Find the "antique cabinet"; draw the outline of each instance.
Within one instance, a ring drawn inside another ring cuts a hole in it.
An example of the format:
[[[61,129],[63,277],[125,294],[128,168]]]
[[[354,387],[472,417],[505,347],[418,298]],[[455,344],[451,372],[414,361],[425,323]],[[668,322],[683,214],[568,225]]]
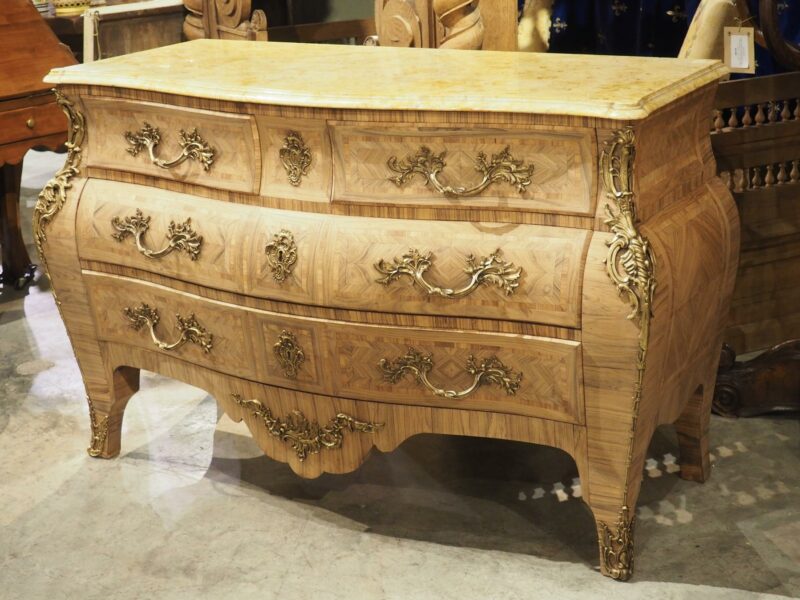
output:
[[[712,61],[420,50],[201,40],[51,72],[49,78],[71,123],[68,162],[43,191],[35,210],[34,231],[82,372],[89,400],[92,456],[111,458],[119,453],[122,414],[144,368],[208,389],[231,418],[244,421],[263,450],[305,478],[357,469],[373,446],[389,452],[411,435],[427,432],[516,440],[559,447],[575,458],[585,500],[596,518],[602,573],[623,580],[632,573],[634,513],[647,446],[656,425],[674,423],[679,433],[682,477],[702,481],[709,475],[709,410],[723,326],[737,265],[738,221],[730,193],[715,175],[707,118],[723,66]]]

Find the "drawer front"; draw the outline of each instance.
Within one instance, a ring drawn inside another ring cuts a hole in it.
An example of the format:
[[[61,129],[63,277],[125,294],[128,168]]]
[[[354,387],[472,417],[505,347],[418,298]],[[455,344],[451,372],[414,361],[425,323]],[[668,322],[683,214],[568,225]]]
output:
[[[225,304],[153,284],[90,272],[84,272],[99,339],[172,353],[189,362],[272,385],[335,396],[382,402],[493,411],[579,423],[583,422],[582,366],[579,342],[529,336],[373,326],[283,315]]]
[[[10,143],[31,138],[40,137],[66,131],[67,122],[64,114],[54,102],[21,109],[0,112],[0,144]]]
[[[583,257],[590,232],[584,230],[527,225],[410,221],[387,219],[342,218],[337,220],[325,243],[330,258],[326,295],[330,305],[385,312],[446,315],[535,322],[571,327],[579,327]]]
[[[334,201],[380,204],[511,209],[593,216],[595,156],[593,131],[588,129],[560,129],[529,131],[494,129],[457,130],[453,129],[357,125],[338,123],[332,125],[335,170]]]
[[[153,284],[146,284],[122,277],[85,273],[83,277],[86,284],[98,338],[105,341],[117,342],[170,354],[188,362],[245,378],[256,379],[255,350],[252,345],[256,340],[250,336],[246,313],[233,307]]]
[[[261,190],[261,196],[285,198],[325,203],[329,203],[332,181],[331,145],[326,120],[272,118],[263,116],[256,117],[260,135],[262,156],[264,157]]]
[[[354,327],[338,325],[329,334],[330,359],[326,373],[336,379],[335,395],[367,400],[494,411],[582,424],[583,398],[580,343],[539,337],[414,329]],[[427,370],[424,377],[417,374]]]
[[[314,252],[320,236],[321,219],[307,218],[304,214],[217,201],[145,186],[92,179],[86,183],[80,200],[77,223],[78,251],[80,258],[144,270],[204,286],[277,300],[305,303],[318,303],[322,300],[312,283],[315,272]]]
[[[583,257],[589,233],[585,230],[529,225],[415,221],[323,215],[262,208],[212,200],[144,186],[92,179],[86,185],[80,202],[77,232],[80,258],[131,267],[206,286],[269,299],[356,310],[524,321],[568,327],[579,327]]]
[[[181,108],[153,103],[90,97],[85,100],[88,135],[88,166],[125,171],[193,184],[239,192],[257,193],[260,185],[261,150],[254,116]]]

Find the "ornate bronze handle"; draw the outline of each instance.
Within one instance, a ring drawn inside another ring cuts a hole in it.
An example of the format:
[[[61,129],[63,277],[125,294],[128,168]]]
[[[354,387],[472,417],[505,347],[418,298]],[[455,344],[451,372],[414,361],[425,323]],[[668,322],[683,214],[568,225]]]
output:
[[[474,376],[474,381],[467,389],[460,391],[448,390],[437,387],[428,380],[428,374],[433,368],[432,354],[424,355],[413,348],[409,348],[408,352],[403,356],[391,361],[384,358],[380,360],[379,365],[385,380],[390,383],[396,383],[407,374],[411,374],[417,382],[423,385],[437,396],[446,398],[461,399],[471,394],[479,387],[484,384],[494,384],[503,388],[508,395],[514,395],[519,388],[523,373],[514,373],[513,369],[506,367],[495,355],[487,358],[477,364],[473,356],[469,356],[465,367],[467,372]]]
[[[209,353],[213,346],[213,335],[201,326],[196,319],[194,314],[190,314],[188,318],[183,318],[176,313],[177,322],[176,326],[181,336],[174,342],[170,343],[160,340],[155,331],[160,319],[157,309],[149,307],[146,303],[136,308],[125,307],[123,313],[130,323],[130,327],[137,331],[148,326],[153,341],[159,349],[167,351],[174,350],[189,342],[199,345],[205,353]]]
[[[124,241],[129,236],[133,236],[138,250],[142,254],[147,257],[156,259],[167,255],[174,251],[185,251],[193,261],[198,259],[203,239],[191,227],[191,218],[180,225],[171,220],[166,233],[167,242],[165,246],[159,250],[151,250],[145,247],[142,239],[149,228],[150,216],[145,217],[141,211],[137,209],[135,215],[123,218],[115,217],[110,222],[117,232],[112,234],[113,238],[120,242]]]
[[[424,274],[432,264],[433,257],[431,252],[421,253],[415,249],[411,249],[400,258],[395,257],[391,265],[382,259],[374,265],[375,269],[385,275],[375,281],[387,285],[404,275],[410,277],[413,284],[418,284],[430,295],[437,295],[452,299],[460,298],[468,295],[482,285],[495,285],[505,291],[506,295],[512,295],[519,285],[522,269],[515,267],[512,263],[502,260],[500,248],[488,257],[482,257],[478,260],[471,254],[466,257],[467,267],[463,270],[469,277],[469,281],[462,287],[456,290],[437,286],[429,283],[424,278]]]
[[[524,193],[526,187],[530,185],[534,167],[530,165],[524,166],[524,161],[514,159],[508,146],[498,154],[493,154],[491,161],[487,161],[486,155],[481,151],[475,160],[476,170],[483,175],[482,181],[473,187],[453,187],[442,184],[438,179],[438,175],[446,166],[444,159],[446,151],[435,155],[427,146],[421,146],[416,155],[408,155],[400,162],[395,155],[387,160],[388,168],[399,175],[387,177],[400,188],[417,174],[425,178],[426,185],[430,185],[437,191],[447,197],[460,197],[477,195],[493,183],[503,181],[515,186],[520,194]]]
[[[179,136],[179,143],[181,147],[181,153],[174,159],[169,161],[156,157],[155,148],[161,141],[159,129],[145,122],[140,130],[135,133],[126,130],[124,136],[130,147],[126,150],[133,156],[137,156],[143,148],[147,149],[152,163],[161,168],[168,169],[181,164],[189,159],[196,160],[200,163],[205,171],[209,170],[214,161],[216,152],[198,133],[196,127],[188,132],[180,129]]]

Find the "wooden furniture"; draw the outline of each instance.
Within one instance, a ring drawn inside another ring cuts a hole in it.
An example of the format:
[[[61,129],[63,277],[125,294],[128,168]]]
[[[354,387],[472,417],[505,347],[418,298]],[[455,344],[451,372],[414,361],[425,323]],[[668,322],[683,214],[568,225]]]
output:
[[[66,48],[59,43],[29,0],[10,0],[3,4],[0,26],[0,72],[4,75],[0,79],[0,246],[2,250],[2,282],[22,289],[33,277],[36,268],[31,262],[24,244],[20,229],[19,204],[20,183],[23,159],[28,150],[35,147],[56,149],[64,142],[67,123],[48,86],[41,80],[52,67],[74,64],[74,59]]]
[[[723,338],[727,345],[723,352],[714,404],[716,412],[730,416],[751,415],[789,408],[800,409],[800,309],[800,151],[800,72],[724,82],[716,95],[711,138],[718,169],[734,196],[741,216],[741,256],[728,327]],[[750,361],[735,362],[736,355],[773,348],[768,353]]]
[[[375,0],[375,18],[378,44],[385,46],[461,49],[517,50],[517,16],[518,9],[516,0]]]
[[[709,476],[709,415],[722,329],[737,265],[739,224],[731,194],[715,174],[707,123],[718,79],[726,72],[720,62],[442,50],[433,55],[409,49],[200,40],[51,73],[72,124],[68,165],[44,190],[35,210],[34,231],[87,386],[92,428],[90,455],[111,458],[119,453],[123,408],[137,388],[141,368],[203,386],[234,420],[244,420],[263,450],[305,478],[357,469],[373,446],[388,452],[413,434],[430,433],[482,436],[556,446],[574,457],[580,473],[584,498],[597,520],[602,573],[623,580],[632,574],[634,512],[648,443],[657,424],[676,423],[682,452],[681,476],[701,482]]]
[[[342,21],[278,25],[267,28],[268,19],[265,12],[260,9],[253,10],[253,3],[249,0],[218,0],[215,4],[207,0],[183,0],[188,13],[185,18],[184,33],[187,39],[243,39],[264,41],[268,39],[274,41],[313,43],[337,41],[345,41],[357,44],[363,44],[365,40],[374,36],[376,32],[374,19],[358,19]]]
[[[267,41],[267,17],[263,10],[252,10],[251,0],[183,0],[187,12],[183,28],[184,34],[188,40],[202,39],[231,39]]]
[[[90,62],[181,42],[183,38],[184,9],[182,0],[145,0],[137,2],[128,2],[88,9],[83,16],[83,62]]]

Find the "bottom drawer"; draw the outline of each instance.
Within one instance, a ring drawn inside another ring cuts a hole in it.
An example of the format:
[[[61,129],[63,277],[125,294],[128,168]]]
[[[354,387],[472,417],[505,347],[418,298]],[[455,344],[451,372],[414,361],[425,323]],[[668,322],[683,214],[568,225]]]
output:
[[[580,342],[519,335],[377,326],[284,315],[232,305],[153,284],[94,272],[84,272],[99,339],[133,345],[161,352],[169,352],[186,361],[237,376],[287,388],[341,397],[393,403],[471,409],[532,416],[581,424],[583,420]]]

